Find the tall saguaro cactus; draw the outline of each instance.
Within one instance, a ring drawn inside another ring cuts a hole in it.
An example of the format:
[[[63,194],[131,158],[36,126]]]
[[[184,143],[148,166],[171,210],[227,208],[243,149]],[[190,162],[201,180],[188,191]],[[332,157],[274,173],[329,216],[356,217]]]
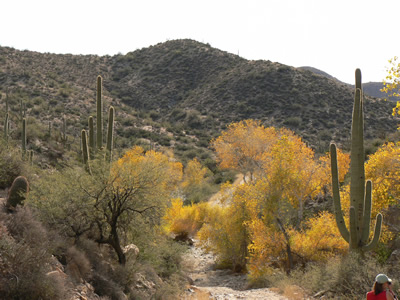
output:
[[[97,96],[96,100],[97,114],[96,124],[97,132],[97,147],[100,151],[101,150],[103,146],[103,122],[102,113],[103,109],[102,96],[102,77],[99,75],[97,78]]]
[[[4,139],[6,143],[8,143],[9,131],[9,113],[7,112],[5,117],[4,128]]]
[[[113,105],[109,108],[108,127],[107,139],[106,150],[107,150],[106,157],[107,161],[111,161],[112,155],[113,145],[113,141],[114,121],[114,114],[115,114]]]
[[[22,155],[24,159],[25,157],[27,148],[26,150],[26,146],[27,141],[26,132],[26,120],[24,117],[22,120],[22,131],[21,135],[22,143]]]
[[[372,249],[377,245],[381,233],[382,215],[377,214],[374,235],[373,239],[368,243],[370,227],[372,200],[372,182],[368,179],[365,183],[364,155],[364,127],[363,104],[363,98],[361,86],[361,72],[358,68],[356,71],[356,86],[352,119],[351,140],[350,187],[350,209],[349,213],[350,221],[348,230],[346,227],[341,207],[339,187],[339,180],[337,159],[336,146],[333,142],[330,147],[331,157],[332,185],[336,221],[339,230],[343,238],[349,243],[350,249],[364,252]]]
[[[89,151],[88,146],[87,135],[86,130],[82,130],[81,133],[82,152],[83,156],[83,161],[86,167],[87,172],[91,175],[91,171],[89,157]]]

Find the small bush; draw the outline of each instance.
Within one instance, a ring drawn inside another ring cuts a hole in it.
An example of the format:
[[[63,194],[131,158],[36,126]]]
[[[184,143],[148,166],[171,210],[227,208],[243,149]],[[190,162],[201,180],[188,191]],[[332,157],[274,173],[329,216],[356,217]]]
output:
[[[378,263],[375,258],[368,256],[364,259],[355,253],[351,253],[343,257],[335,257],[330,259],[325,263],[310,263],[305,269],[293,271],[289,277],[283,274],[276,275],[271,275],[265,279],[270,284],[279,288],[283,292],[288,286],[299,286],[310,296],[318,294],[326,299],[364,299],[366,293],[371,290],[376,275],[380,273],[386,273],[390,276],[394,275],[389,272],[388,267]],[[394,290],[398,289],[398,284],[394,282]]]
[[[24,169],[24,163],[22,159],[21,153],[15,149],[15,145],[9,144],[8,146],[2,141],[0,141],[0,189],[4,189],[10,187],[14,179],[23,173]]]
[[[50,243],[45,230],[40,223],[34,220],[30,211],[26,208],[18,208],[16,212],[10,215],[1,212],[0,219],[4,220],[4,223],[0,225],[0,299],[65,299],[67,291],[67,283],[64,277],[57,274],[54,276],[47,275],[52,270],[50,266],[53,264],[50,251]]]

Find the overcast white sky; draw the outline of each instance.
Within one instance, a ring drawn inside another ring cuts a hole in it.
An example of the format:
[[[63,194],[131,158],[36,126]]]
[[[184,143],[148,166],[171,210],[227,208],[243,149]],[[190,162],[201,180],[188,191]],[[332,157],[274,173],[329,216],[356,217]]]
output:
[[[354,69],[360,67],[363,74],[363,82],[384,80],[388,59],[400,53],[399,23],[400,0],[261,0],[203,0],[199,1],[183,0],[70,0],[66,1],[54,0],[0,0],[0,46],[7,46],[22,50],[57,53],[112,55],[119,53],[125,53],[172,39],[188,38],[207,43],[216,48],[236,54],[248,59],[258,59],[269,60],[297,67],[302,66],[310,66],[320,69],[345,82],[354,83]]]

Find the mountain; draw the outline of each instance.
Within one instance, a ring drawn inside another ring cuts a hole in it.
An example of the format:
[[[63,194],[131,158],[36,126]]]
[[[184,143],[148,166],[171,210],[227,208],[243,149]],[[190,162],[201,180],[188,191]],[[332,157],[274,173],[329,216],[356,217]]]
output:
[[[298,68],[298,69],[305,70],[309,71],[315,74],[323,76],[336,81],[342,83],[344,83],[331,75],[319,69],[313,67],[307,66],[303,66]]]
[[[380,91],[383,87],[383,83],[381,82],[368,82],[363,84],[363,90],[365,94],[372,97],[386,99],[394,101],[398,99],[391,97],[388,98],[386,94],[385,93]],[[319,75],[335,80],[341,83],[343,83],[341,81],[329,74],[316,68],[305,66],[307,67],[299,67],[299,69],[303,70],[307,70]],[[353,88],[356,87],[353,85],[349,85]]]
[[[83,55],[60,55],[18,50],[0,46],[0,85],[1,105],[4,110],[4,100],[8,94],[14,129],[18,127],[19,107],[21,99],[25,104],[32,130],[30,141],[45,140],[48,125],[51,121],[55,129],[61,129],[62,115],[67,115],[67,132],[72,136],[78,136],[81,129],[87,127],[87,117],[95,114],[96,75],[101,74],[104,80],[105,109],[110,105],[116,106],[116,144],[123,149],[139,142],[172,147],[178,155],[188,159],[194,157],[207,158],[211,154],[207,148],[209,140],[218,135],[229,123],[249,118],[258,119],[266,126],[286,126],[302,136],[306,142],[319,152],[327,151],[329,143],[332,139],[347,148],[349,139],[353,98],[353,89],[348,85],[306,69],[296,68],[269,61],[251,61],[192,40],[174,40],[131,52],[124,55],[107,56]],[[397,122],[391,115],[393,104],[365,96],[366,139],[385,139],[387,135],[395,131]],[[19,136],[16,129],[13,136]]]

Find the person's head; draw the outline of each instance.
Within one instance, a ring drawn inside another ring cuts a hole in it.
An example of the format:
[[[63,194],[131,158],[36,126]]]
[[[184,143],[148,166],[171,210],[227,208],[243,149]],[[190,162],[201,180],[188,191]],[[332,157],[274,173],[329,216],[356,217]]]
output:
[[[387,275],[383,274],[378,274],[375,279],[375,281],[373,289],[376,295],[380,293],[388,288],[392,281]]]

